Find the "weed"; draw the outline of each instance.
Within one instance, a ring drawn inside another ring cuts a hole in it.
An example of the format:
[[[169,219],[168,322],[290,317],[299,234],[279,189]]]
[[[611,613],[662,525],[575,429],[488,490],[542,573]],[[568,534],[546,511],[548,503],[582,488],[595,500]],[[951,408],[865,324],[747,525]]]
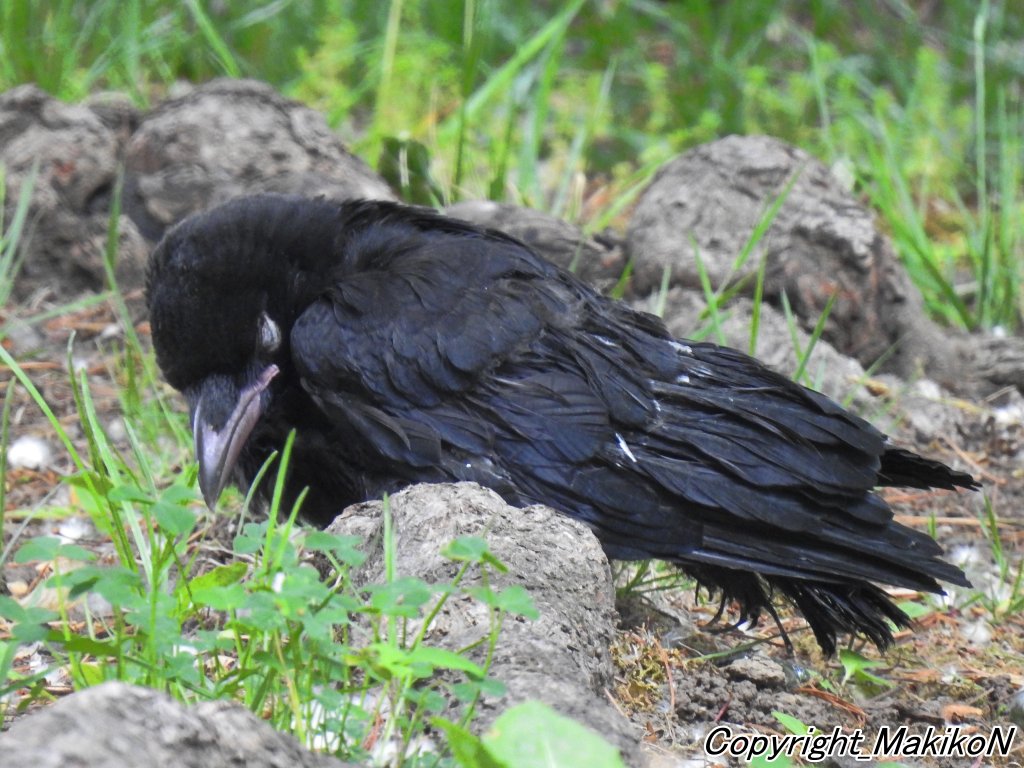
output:
[[[38,177],[38,161],[33,163],[31,171],[22,183],[18,198],[10,224],[6,225],[4,218],[6,198],[6,173],[0,164],[0,306],[6,305],[13,290],[14,282],[23,262],[22,237],[28,216],[32,192]]]
[[[348,574],[364,560],[356,540],[295,527],[301,500],[290,510],[279,506],[293,439],[267,464],[278,463],[269,517],[261,523],[245,522],[234,539],[229,560],[211,568],[199,566],[203,555],[194,537],[201,519],[191,470],[164,487],[155,483],[147,452],[133,445],[129,456],[122,455],[99,424],[85,375],[73,374],[73,390],[88,452],[83,456],[68,442],[78,472],[68,480],[98,529],[111,537],[117,557],[113,564],[100,563],[93,552],[49,536],[30,539],[14,555],[15,562],[49,563],[50,574],[39,587],[59,595],[55,608],[27,608],[10,598],[0,599],[0,615],[11,624],[11,639],[0,644],[0,697],[35,686],[52,670],[66,668],[76,688],[116,679],[161,689],[186,701],[232,697],[307,744],[348,756],[362,756],[366,744],[389,743],[408,759],[415,734],[450,701],[464,701],[457,725],[464,728],[482,691],[493,692],[498,684],[487,679],[487,669],[506,614],[537,615],[522,589],[489,590],[487,571],[504,569],[480,539],[459,539],[444,551],[460,568],[451,583],[435,585],[399,576],[394,557],[389,508],[385,502],[385,581],[356,589]],[[426,645],[424,636],[449,597],[466,594],[487,604],[490,622],[480,639],[486,650],[483,666],[462,654]],[[52,661],[49,667],[31,675],[15,674],[11,665],[15,650],[27,643],[43,643]],[[53,413],[18,364],[0,347],[3,360],[45,413]],[[308,560],[314,552],[331,564],[332,580],[326,583]],[[482,573],[481,587],[460,586],[471,569]],[[441,682],[441,670],[457,675]]]

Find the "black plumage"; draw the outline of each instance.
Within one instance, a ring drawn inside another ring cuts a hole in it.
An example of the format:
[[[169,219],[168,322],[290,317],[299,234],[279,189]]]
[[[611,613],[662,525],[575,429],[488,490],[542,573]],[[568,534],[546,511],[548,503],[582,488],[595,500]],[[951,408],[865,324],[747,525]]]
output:
[[[187,220],[168,233],[151,258],[147,293],[156,358],[167,379],[191,404],[203,494],[211,505],[230,481],[247,488],[264,460],[297,430],[284,498],[290,504],[308,487],[303,514],[324,525],[346,506],[416,482],[477,481],[517,505],[544,503],[591,525],[611,558],[669,560],[741,605],[742,618],[754,620],[780,594],[796,604],[826,652],[833,652],[838,632],[861,632],[882,648],[892,640],[889,623],[907,625],[907,618],[873,582],[938,592],[940,581],[966,585],[962,572],[941,559],[941,549],[929,536],[896,523],[875,486],[976,487],[972,477],[892,445],[878,430],[833,402],[729,348],[673,339],[658,319],[609,300],[507,236],[424,210],[383,202],[336,202],[269,195],[240,199]]]

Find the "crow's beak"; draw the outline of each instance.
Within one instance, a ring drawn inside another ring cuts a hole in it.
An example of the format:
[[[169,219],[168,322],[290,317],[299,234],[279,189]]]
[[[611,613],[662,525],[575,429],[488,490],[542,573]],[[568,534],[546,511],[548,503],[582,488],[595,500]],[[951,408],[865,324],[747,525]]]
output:
[[[201,391],[193,413],[193,425],[196,454],[199,466],[199,486],[207,506],[212,510],[231,477],[232,471],[242,449],[264,410],[264,392],[279,370],[276,365],[269,365],[255,379],[237,391],[237,399],[233,406],[224,407],[225,392],[223,387],[206,387]],[[218,410],[222,412],[230,410],[225,419],[214,417]],[[218,428],[213,423],[221,423]]]

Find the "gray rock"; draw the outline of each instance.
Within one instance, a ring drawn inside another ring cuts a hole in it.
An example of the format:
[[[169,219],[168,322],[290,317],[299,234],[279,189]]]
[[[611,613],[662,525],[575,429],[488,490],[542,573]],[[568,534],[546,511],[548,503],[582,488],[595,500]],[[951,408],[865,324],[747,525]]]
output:
[[[884,368],[905,377],[924,371],[946,385],[960,383],[958,351],[949,334],[925,316],[921,296],[898,261],[889,240],[877,231],[871,214],[822,164],[804,152],[775,139],[762,136],[732,136],[693,149],[665,165],[640,198],[628,228],[627,247],[635,263],[634,278],[638,291],[654,289],[668,264],[675,283],[698,289],[699,275],[694,256],[695,245],[715,287],[726,279],[736,258],[765,212],[792,181],[792,186],[770,228],[734,278],[748,278],[750,287],[762,256],[767,259],[765,298],[776,304],[785,292],[806,330],[814,327],[831,294],[837,295],[823,337],[839,350],[867,366],[884,357]]]
[[[974,405],[952,397],[936,383],[927,379],[921,379],[908,386],[899,380],[886,378],[879,380],[890,386],[887,393],[893,415],[906,438],[916,444],[926,446],[941,438],[959,443],[959,436],[965,434],[972,423],[984,421],[988,410],[984,405]]]
[[[1024,338],[1017,336],[1004,337],[975,335],[965,347],[965,351],[962,372],[978,385],[975,394],[986,397],[1005,387],[1012,387],[1024,393]]]
[[[143,765],[183,768],[341,768],[352,764],[304,750],[293,738],[280,733],[241,706],[227,702],[205,702],[189,708],[159,692],[118,682],[110,682],[70,695],[50,707],[16,721],[7,733],[0,734],[0,751],[5,765],[39,768],[136,768]]]
[[[15,358],[27,359],[45,347],[46,339],[35,326],[17,318],[8,318],[0,330],[0,336],[10,344],[9,348]]]
[[[291,192],[312,196],[323,195],[336,199],[365,198],[394,200],[390,187],[361,160],[347,151],[320,113],[281,96],[271,87],[258,81],[219,79],[200,86],[179,97],[165,102],[144,118],[126,149],[126,209],[149,239],[156,240],[169,225],[191,214],[238,196],[266,191]]]
[[[541,615],[536,622],[509,616],[494,652],[490,674],[508,687],[502,698],[484,698],[470,727],[482,731],[509,705],[536,698],[597,731],[618,747],[632,764],[640,762],[637,738],[628,722],[610,705],[604,690],[612,688],[613,670],[609,647],[615,631],[614,592],[609,564],[594,534],[583,524],[540,505],[521,509],[509,506],[494,493],[470,482],[453,485],[417,485],[390,497],[395,543],[395,559],[401,576],[414,576],[429,582],[450,582],[459,566],[438,554],[441,547],[461,535],[485,536],[491,552],[509,568],[507,573],[493,573],[488,584],[495,592],[517,583],[528,591]],[[327,530],[332,533],[367,537],[369,560],[351,575],[356,586],[383,582],[384,560],[381,544],[383,521],[382,502],[369,502],[348,508]],[[429,628],[426,642],[454,650],[476,643],[488,633],[488,610],[476,600],[449,600]],[[470,656],[482,663],[487,648],[479,646]],[[472,573],[465,585],[479,584],[479,574]]]
[[[0,165],[5,167],[6,195],[4,202],[4,222],[11,222],[24,185],[30,182],[34,166],[39,169],[32,188],[27,226],[20,241],[24,263],[14,286],[14,299],[22,299],[41,289],[59,298],[67,298],[85,290],[101,289],[106,283],[103,260],[107,238],[109,198],[116,177],[118,143],[112,131],[89,108],[61,103],[33,85],[22,85],[0,95]],[[148,248],[128,218],[121,216],[115,273],[122,288],[129,289],[140,285]]]
[[[114,91],[104,91],[91,94],[83,101],[83,105],[94,113],[107,128],[112,131],[118,143],[119,153],[123,151],[128,140],[141,123],[143,113],[126,94]]]

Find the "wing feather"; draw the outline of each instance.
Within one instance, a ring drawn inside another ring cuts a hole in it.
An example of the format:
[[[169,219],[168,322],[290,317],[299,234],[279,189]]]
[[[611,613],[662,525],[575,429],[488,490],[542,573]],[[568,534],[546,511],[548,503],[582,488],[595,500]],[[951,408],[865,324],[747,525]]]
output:
[[[517,503],[545,502],[591,524],[612,557],[671,559],[743,602],[744,615],[754,616],[772,600],[765,579],[811,612],[819,639],[829,640],[861,610],[872,610],[862,621],[873,638],[887,638],[884,620],[899,614],[865,579],[924,589],[938,589],[936,578],[963,584],[963,574],[940,559],[941,549],[927,536],[893,522],[891,509],[872,489],[882,479],[907,481],[923,470],[944,478],[942,467],[893,448],[881,432],[828,399],[770,371],[742,353],[708,344],[674,341],[656,319],[609,302],[512,241],[477,236],[426,238],[413,247],[387,249],[386,269],[363,257],[364,270],[341,278],[296,321],[291,336],[293,358],[304,385],[332,417],[372,445],[376,456],[402,464],[399,475],[479,480]]]

